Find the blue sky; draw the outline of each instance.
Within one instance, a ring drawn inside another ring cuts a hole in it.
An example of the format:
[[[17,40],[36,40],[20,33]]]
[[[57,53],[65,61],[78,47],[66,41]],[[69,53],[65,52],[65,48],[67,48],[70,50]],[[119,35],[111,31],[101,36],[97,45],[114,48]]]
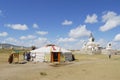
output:
[[[81,49],[81,48],[84,43],[88,41],[89,34],[92,32],[96,42],[98,42],[102,47],[106,47],[107,43],[111,42],[113,46],[113,48],[118,49],[120,49],[120,4],[119,6],[120,0],[69,0],[0,0],[0,43],[10,43],[12,44],[26,46],[30,46],[34,45],[38,47],[40,47],[49,43],[52,43],[68,49]]]

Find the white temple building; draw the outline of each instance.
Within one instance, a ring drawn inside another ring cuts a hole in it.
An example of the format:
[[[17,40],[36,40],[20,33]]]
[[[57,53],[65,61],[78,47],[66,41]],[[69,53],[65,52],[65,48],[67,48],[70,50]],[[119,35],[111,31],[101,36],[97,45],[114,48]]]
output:
[[[91,32],[88,40],[88,42],[84,43],[82,49],[80,50],[80,54],[91,54],[89,55],[96,54],[115,54],[118,52],[112,48],[112,44],[110,41],[105,48],[101,47],[100,47],[99,43],[95,42],[95,38],[93,36]]]
[[[96,40],[95,39],[92,34],[91,32],[89,38],[89,39],[87,43],[84,43],[82,48],[81,51],[82,54],[101,54],[101,48],[100,48],[98,43],[94,41]]]

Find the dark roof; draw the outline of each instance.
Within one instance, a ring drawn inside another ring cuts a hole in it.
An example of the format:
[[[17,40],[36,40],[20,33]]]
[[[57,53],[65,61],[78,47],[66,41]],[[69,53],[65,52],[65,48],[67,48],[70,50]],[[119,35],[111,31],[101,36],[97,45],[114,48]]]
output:
[[[48,44],[45,46],[56,46],[53,44]]]

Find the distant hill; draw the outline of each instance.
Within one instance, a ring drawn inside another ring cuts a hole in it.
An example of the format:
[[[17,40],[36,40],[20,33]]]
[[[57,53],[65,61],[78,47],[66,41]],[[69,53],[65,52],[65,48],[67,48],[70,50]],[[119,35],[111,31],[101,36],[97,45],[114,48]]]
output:
[[[4,43],[0,43],[0,49],[3,48],[7,49],[10,48],[22,49],[25,48],[23,49],[30,48],[30,47],[19,46],[11,44]]]

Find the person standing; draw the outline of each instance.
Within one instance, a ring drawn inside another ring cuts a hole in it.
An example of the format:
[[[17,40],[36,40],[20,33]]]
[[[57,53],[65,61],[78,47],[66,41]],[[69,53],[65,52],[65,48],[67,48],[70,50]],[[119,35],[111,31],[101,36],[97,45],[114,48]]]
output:
[[[109,54],[109,59],[111,59],[111,54]]]
[[[110,49],[108,55],[109,59],[111,59],[112,51]]]

